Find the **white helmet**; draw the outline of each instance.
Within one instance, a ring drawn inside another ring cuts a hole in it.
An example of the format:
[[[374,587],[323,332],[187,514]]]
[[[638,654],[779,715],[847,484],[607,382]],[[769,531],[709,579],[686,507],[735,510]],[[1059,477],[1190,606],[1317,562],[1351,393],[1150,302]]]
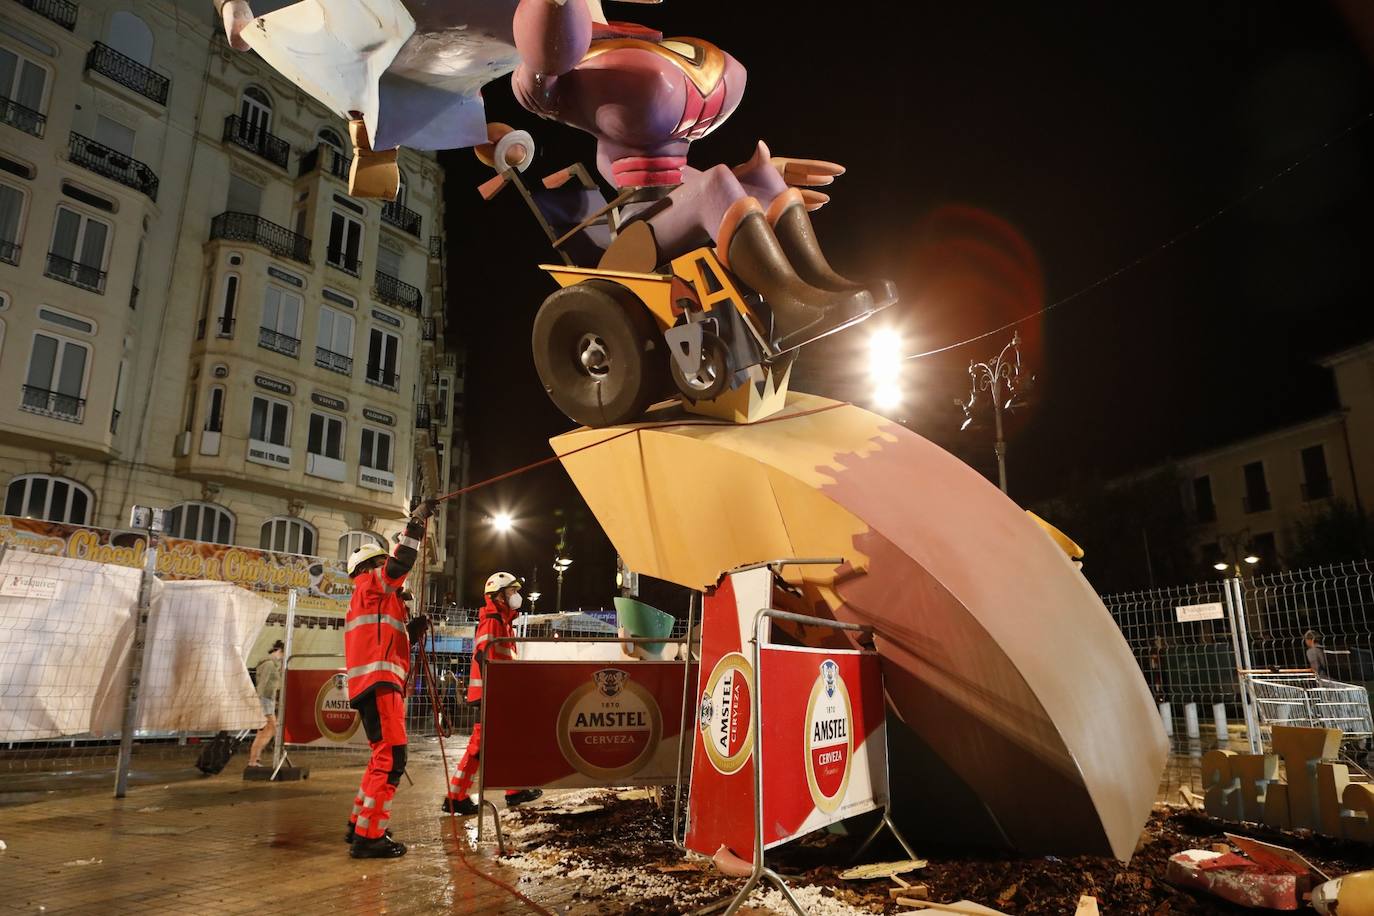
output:
[[[347,563],[347,574],[350,578],[354,576],[355,572],[360,565],[369,560],[387,555],[386,549],[375,543],[365,543],[350,554]]]
[[[491,575],[486,582],[484,590],[485,595],[497,592],[509,586],[521,587],[521,583],[519,579],[511,574],[506,572],[498,572]]]

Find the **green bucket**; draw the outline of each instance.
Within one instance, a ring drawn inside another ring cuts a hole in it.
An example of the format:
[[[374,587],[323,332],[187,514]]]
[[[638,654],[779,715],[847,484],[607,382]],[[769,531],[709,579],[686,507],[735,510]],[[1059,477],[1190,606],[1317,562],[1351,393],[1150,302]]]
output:
[[[671,615],[631,598],[615,597],[614,602],[617,614],[617,624],[634,637],[669,637],[676,619]],[[656,654],[663,649],[664,643],[645,643],[645,649]]]

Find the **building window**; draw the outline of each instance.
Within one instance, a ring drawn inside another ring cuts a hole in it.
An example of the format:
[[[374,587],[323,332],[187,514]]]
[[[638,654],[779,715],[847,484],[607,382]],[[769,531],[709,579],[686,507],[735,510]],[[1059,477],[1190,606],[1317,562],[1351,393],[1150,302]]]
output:
[[[438,379],[437,388],[437,398],[435,406],[435,417],[441,423],[446,423],[449,417],[450,399],[450,382],[447,376],[442,376]]]
[[[360,464],[365,467],[381,471],[390,472],[392,468],[392,437],[390,433],[365,427],[361,433]]]
[[[336,210],[331,213],[330,229],[326,257],[328,263],[354,275],[360,274],[360,255],[362,243],[363,223]]]
[[[1273,532],[1262,532],[1252,536],[1250,548],[1252,552],[1260,558],[1260,571],[1272,573],[1278,571],[1279,565],[1275,536]]]
[[[46,271],[48,276],[97,292],[104,291],[106,254],[110,231],[108,225],[65,206],[59,204]]]
[[[317,536],[314,527],[299,519],[286,517],[276,517],[267,520],[262,526],[260,536],[260,549],[283,553],[300,554],[314,556]]]
[[[386,551],[387,547],[386,540],[374,532],[357,530],[347,532],[339,538],[338,547],[339,547],[338,558],[339,562],[346,562],[350,555],[365,544],[374,544]]]
[[[21,248],[21,230],[26,196],[20,189],[0,182],[0,261],[17,266]]]
[[[398,388],[398,357],[400,338],[396,335],[378,328],[371,328],[370,333],[366,379],[371,383],[394,390]]]
[[[93,321],[71,314],[59,311],[47,306],[40,306],[38,310],[38,317],[42,320],[68,330],[72,330],[87,334],[95,334],[96,327]]]
[[[26,383],[23,387],[22,406],[24,410],[75,422],[81,422],[84,411],[84,391],[90,349],[84,344],[40,331],[34,335]]]
[[[134,153],[135,131],[125,125],[101,115],[97,115],[93,140],[99,144],[109,148],[127,157],[132,157]]]
[[[352,316],[332,308],[325,306],[321,308],[317,338],[316,365],[347,375],[351,373],[354,320]]]
[[[141,18],[127,11],[117,11],[111,17],[106,39],[107,45],[127,57],[146,67],[151,65],[153,49],[153,36],[151,30]]]
[[[214,386],[209,389],[208,406],[204,428],[205,431],[218,433],[222,431],[223,425],[224,396],[226,390],[221,386]]]
[[[1202,523],[1212,522],[1216,520],[1216,513],[1210,478],[1209,476],[1205,475],[1193,479],[1193,496],[1197,522]]]
[[[226,205],[226,211],[258,215],[261,207],[262,188],[236,175],[230,175]]]
[[[284,447],[288,445],[290,422],[290,407],[287,403],[255,395],[252,404],[250,423],[250,439]]]
[[[336,417],[313,412],[310,415],[307,450],[310,454],[341,461],[343,457],[343,421]]]
[[[399,279],[402,274],[402,256],[398,253],[387,248],[378,246],[377,255],[377,272]]]
[[[257,87],[248,87],[245,91],[240,104],[240,136],[248,138],[260,138],[270,132],[272,111],[272,101],[264,91]]]
[[[47,71],[37,63],[4,47],[0,47],[0,122],[11,126],[35,136],[40,136],[44,133],[45,117],[45,94]]]
[[[166,532],[170,537],[228,545],[233,543],[235,522],[233,514],[222,506],[196,501],[188,501],[175,506],[166,515]]]
[[[266,291],[262,323],[260,329],[259,346],[292,357],[298,356],[300,342],[299,334],[302,297],[275,285],[269,284]]]
[[[1269,510],[1271,506],[1264,466],[1262,462],[1252,462],[1245,465],[1243,469],[1245,492],[1243,506],[1245,513],[1255,513]]]
[[[345,145],[339,133],[330,127],[322,127],[317,131],[316,138],[317,143],[323,144],[328,146],[335,151],[341,154],[345,152]]]
[[[74,480],[43,474],[32,474],[13,477],[7,488],[4,514],[79,525],[90,524],[90,516],[94,500],[90,490]]]
[[[1323,446],[1319,444],[1302,449],[1300,453],[1303,477],[1302,492],[1303,500],[1314,500],[1326,498],[1331,495],[1331,485]]]
[[[236,321],[237,303],[241,281],[238,274],[231,273],[226,275],[222,292],[220,297],[215,332],[216,336],[222,338],[232,338]]]

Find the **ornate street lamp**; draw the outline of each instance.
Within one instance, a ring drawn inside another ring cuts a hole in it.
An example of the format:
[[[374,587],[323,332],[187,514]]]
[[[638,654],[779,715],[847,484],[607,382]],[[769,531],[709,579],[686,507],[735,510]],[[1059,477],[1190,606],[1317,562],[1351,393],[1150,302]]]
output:
[[[962,409],[965,418],[959,430],[967,430],[974,422],[974,411],[984,396],[990,398],[995,421],[995,450],[998,464],[1000,488],[1005,494],[1008,490],[1005,458],[1006,454],[1002,413],[1025,405],[1023,395],[1035,380],[1033,374],[1023,377],[1019,347],[1020,341],[1018,332],[993,360],[985,362],[971,362],[968,369],[972,385],[967,402],[956,401]]]

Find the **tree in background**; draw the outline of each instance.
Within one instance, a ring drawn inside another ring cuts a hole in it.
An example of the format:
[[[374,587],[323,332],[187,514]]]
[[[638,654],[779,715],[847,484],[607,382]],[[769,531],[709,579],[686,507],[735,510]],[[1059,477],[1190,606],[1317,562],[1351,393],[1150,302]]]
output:
[[[1292,526],[1288,540],[1290,547],[1284,558],[1286,566],[1300,568],[1370,558],[1374,544],[1374,525],[1370,517],[1349,503],[1342,500],[1333,500],[1327,507],[1312,513]]]
[[[1098,478],[1076,478],[1062,496],[1034,507],[1034,511],[1068,535],[1085,550],[1083,572],[1099,593],[1139,590],[1156,586],[1194,581],[1204,575],[1190,549],[1190,521],[1183,503],[1183,481],[1176,468],[1172,466],[1143,475],[1109,482]]]

